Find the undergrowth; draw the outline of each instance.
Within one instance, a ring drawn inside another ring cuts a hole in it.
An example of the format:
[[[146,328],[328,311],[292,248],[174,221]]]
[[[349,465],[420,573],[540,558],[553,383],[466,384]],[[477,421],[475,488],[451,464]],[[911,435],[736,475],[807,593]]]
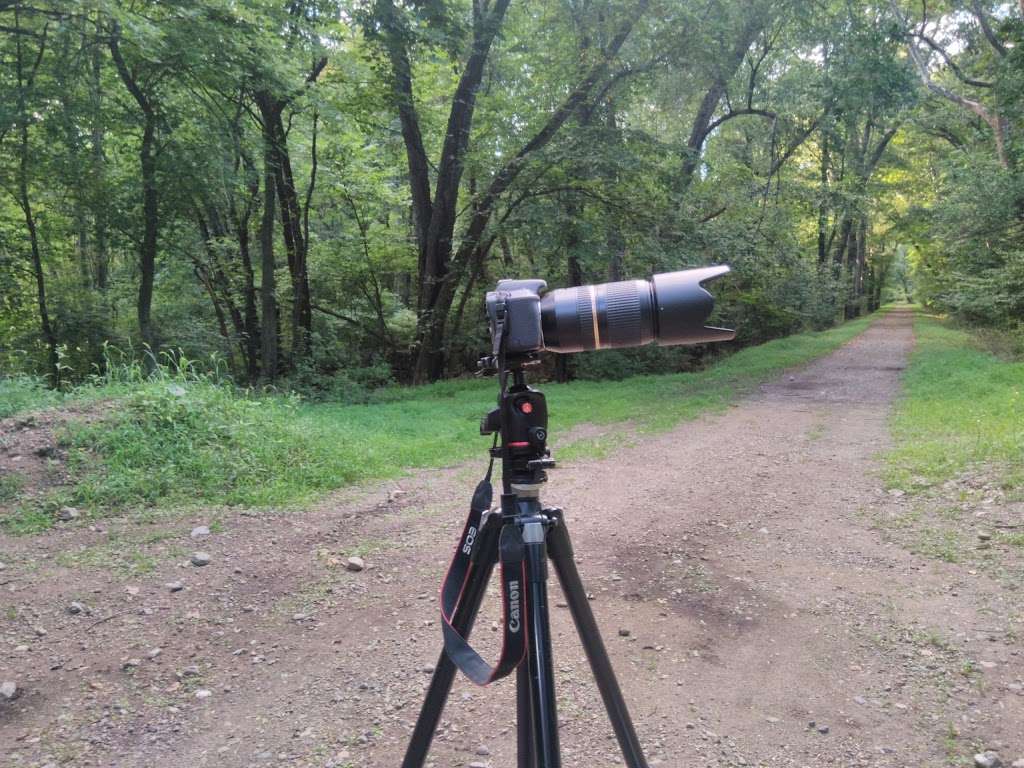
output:
[[[478,431],[480,416],[495,402],[495,380],[450,381],[417,388],[392,388],[380,393],[379,402],[367,405],[310,404],[291,396],[245,393],[178,360],[148,376],[136,369],[115,369],[75,397],[114,399],[103,418],[88,424],[71,422],[62,437],[75,483],[60,490],[60,502],[78,506],[92,515],[162,506],[217,505],[275,506],[302,503],[353,481],[399,475],[411,468],[445,466],[485,453]],[[627,422],[641,430],[664,429],[705,412],[719,410],[772,374],[828,353],[864,330],[873,318],[863,318],[826,331],[804,333],[742,350],[705,370],[689,373],[637,377],[613,382],[581,382],[546,385],[557,457],[558,437],[575,424]],[[51,498],[23,502],[3,522],[9,532],[32,532],[52,518],[39,512],[55,505]]]

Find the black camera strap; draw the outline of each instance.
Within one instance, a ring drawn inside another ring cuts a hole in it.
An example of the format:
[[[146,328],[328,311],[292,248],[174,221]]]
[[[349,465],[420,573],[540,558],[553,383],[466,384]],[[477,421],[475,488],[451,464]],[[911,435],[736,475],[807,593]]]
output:
[[[493,496],[491,481],[493,455],[485,477],[478,485],[473,496],[469,515],[458,543],[450,567],[441,585],[441,615],[445,651],[454,664],[475,683],[482,686],[508,675],[518,667],[526,653],[525,608],[525,550],[521,531],[517,525],[509,523],[503,526],[499,539],[504,629],[502,649],[498,663],[492,668],[455,628],[452,621],[474,568],[482,567],[481,560],[494,555],[489,552],[482,552],[479,545],[479,534],[484,515],[490,509]]]

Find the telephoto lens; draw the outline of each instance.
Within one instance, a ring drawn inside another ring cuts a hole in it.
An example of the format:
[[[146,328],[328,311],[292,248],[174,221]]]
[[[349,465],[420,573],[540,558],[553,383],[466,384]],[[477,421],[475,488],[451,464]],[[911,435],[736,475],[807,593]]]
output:
[[[723,265],[653,275],[650,281],[634,280],[552,290],[541,298],[541,318],[545,350],[561,353],[640,346],[654,341],[663,346],[724,341],[734,338],[734,330],[704,326],[704,322],[713,310],[714,298],[701,284],[730,272],[729,267]]]

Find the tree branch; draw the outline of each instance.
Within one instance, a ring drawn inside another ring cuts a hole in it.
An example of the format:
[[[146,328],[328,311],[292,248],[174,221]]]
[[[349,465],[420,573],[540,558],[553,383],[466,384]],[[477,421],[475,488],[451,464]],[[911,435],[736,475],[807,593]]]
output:
[[[958,79],[968,85],[984,88],[990,88],[994,85],[990,82],[973,79],[965,75],[960,68],[949,55],[934,39],[927,35],[922,31],[910,33],[925,42],[931,49],[940,55],[946,64]]]
[[[742,109],[733,110],[710,123],[705,132],[705,139],[716,129],[726,122],[737,117],[747,115],[754,115],[763,117],[770,120],[777,120],[777,114],[771,111],[757,108],[740,108]]]
[[[769,169],[768,176],[768,184],[770,185],[772,178],[814,131],[820,122],[820,118],[815,118],[805,130],[804,130],[788,144],[785,152],[774,161]]]
[[[972,0],[971,6],[974,13],[978,20],[984,34],[986,38],[995,51],[1002,57],[1007,56],[1007,49],[1003,44],[996,36],[988,21],[987,15],[978,0]],[[1022,13],[1024,13],[1024,4],[1022,4]]]
[[[134,75],[127,66],[119,47],[120,33],[120,24],[114,20],[108,45],[111,55],[120,78],[145,115],[151,115],[153,111],[153,105],[141,89]]]
[[[991,111],[980,102],[966,97],[934,81],[929,73],[927,61],[913,41],[914,33],[909,31],[909,22],[900,10],[895,0],[890,0],[890,7],[896,17],[904,27],[908,51],[914,63],[923,84],[930,91],[975,114],[985,121],[992,129],[995,141],[997,158],[1004,169],[1009,167],[1009,158],[1006,151],[1006,142],[1008,130],[1008,124],[1005,118]],[[921,29],[923,33],[924,22],[923,20]]]

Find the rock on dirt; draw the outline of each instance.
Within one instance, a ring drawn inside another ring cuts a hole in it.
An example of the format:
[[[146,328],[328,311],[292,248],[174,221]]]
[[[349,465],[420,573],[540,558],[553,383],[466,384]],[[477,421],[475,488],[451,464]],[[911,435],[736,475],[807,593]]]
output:
[[[359,572],[365,569],[365,561],[360,557],[354,556],[348,558],[346,562],[346,569],[353,572]]]
[[[974,762],[975,768],[1002,768],[1003,764],[999,755],[994,751],[989,750],[974,755]]]
[[[201,551],[197,551],[192,554],[190,558],[192,565],[199,567],[206,566],[212,562],[212,558],[208,553]]]
[[[57,514],[57,519],[61,521],[66,522],[76,519],[81,515],[77,508],[69,506],[65,506],[60,508],[59,512]]]
[[[211,532],[208,526],[203,525],[201,526],[197,526],[192,529],[190,533],[190,538],[198,538],[202,537],[209,536]]]
[[[0,698],[7,701],[11,701],[17,698],[20,694],[21,690],[14,681],[4,681],[0,686]]]
[[[178,592],[184,590],[184,584],[179,581],[172,581],[165,585],[167,589],[171,592]]]

